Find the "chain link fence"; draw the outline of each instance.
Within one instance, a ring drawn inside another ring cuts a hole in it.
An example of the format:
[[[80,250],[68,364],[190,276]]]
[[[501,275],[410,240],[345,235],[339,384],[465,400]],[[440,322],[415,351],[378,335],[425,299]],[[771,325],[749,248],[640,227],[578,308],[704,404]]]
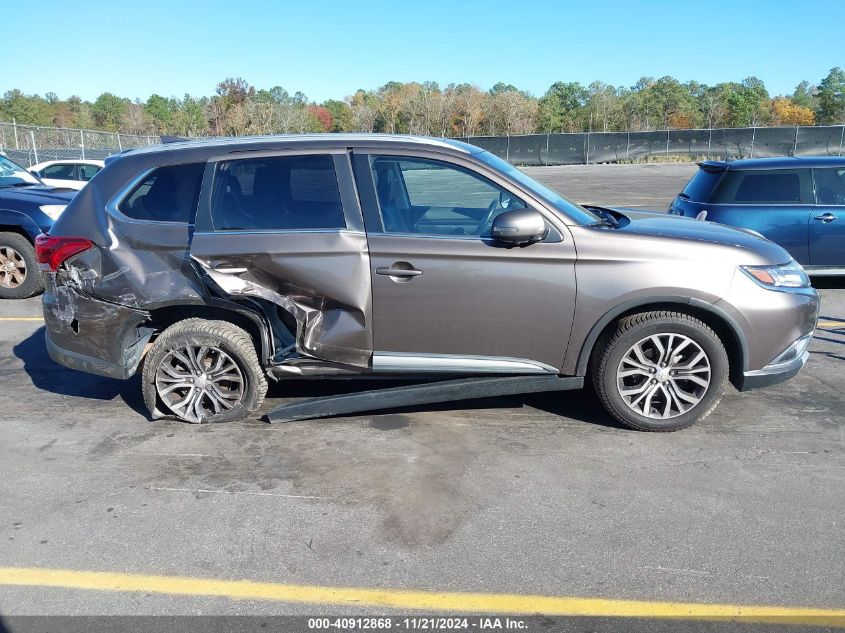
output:
[[[512,163],[526,166],[621,162],[653,157],[657,158],[675,156],[726,159],[780,156],[805,156],[809,155],[842,156],[845,149],[845,125],[833,126],[749,128],[732,128],[627,132],[537,134],[505,137],[479,136],[458,139],[483,148]]]
[[[159,136],[137,135],[79,129],[33,126],[4,122],[0,122],[0,150],[17,163],[25,167],[49,160],[74,159],[102,159],[128,148],[142,147],[159,143]]]
[[[845,125],[754,128],[730,128],[658,131],[536,134],[516,136],[473,136],[459,139],[481,147],[515,164],[528,166],[620,162],[666,157],[717,158],[723,159],[780,156],[800,156],[815,155],[842,156],[845,149]],[[46,160],[82,158],[101,159],[126,149],[157,144],[160,140],[159,136],[136,135],[88,130],[31,126],[0,122],[0,150],[16,162],[27,167]]]

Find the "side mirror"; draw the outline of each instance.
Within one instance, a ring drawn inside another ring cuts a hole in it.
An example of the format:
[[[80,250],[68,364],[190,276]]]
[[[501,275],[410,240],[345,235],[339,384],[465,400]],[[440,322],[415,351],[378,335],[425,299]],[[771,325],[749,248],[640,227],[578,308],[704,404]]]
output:
[[[523,246],[543,240],[547,236],[548,230],[544,217],[534,209],[519,209],[501,213],[493,221],[491,231],[491,237],[501,242],[516,246]]]

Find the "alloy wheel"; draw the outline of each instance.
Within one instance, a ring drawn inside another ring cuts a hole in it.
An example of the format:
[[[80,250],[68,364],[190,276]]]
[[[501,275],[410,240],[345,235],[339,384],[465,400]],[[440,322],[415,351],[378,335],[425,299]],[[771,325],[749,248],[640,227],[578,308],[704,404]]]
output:
[[[629,348],[620,361],[616,374],[617,387],[620,395],[629,408],[638,414],[648,418],[659,419],[674,418],[690,411],[700,403],[709,389],[711,381],[711,367],[709,358],[700,345],[687,336],[673,333],[660,333],[643,338]]]
[[[212,416],[232,409],[243,398],[245,383],[243,375],[236,362],[224,351],[216,347],[208,346],[186,346],[168,352],[156,369],[155,380],[156,389],[159,397],[174,414],[187,421],[197,423],[202,422]]]
[[[6,246],[0,247],[0,286],[7,288],[16,288],[22,285],[26,279],[27,269],[26,263],[21,254],[13,248]]]

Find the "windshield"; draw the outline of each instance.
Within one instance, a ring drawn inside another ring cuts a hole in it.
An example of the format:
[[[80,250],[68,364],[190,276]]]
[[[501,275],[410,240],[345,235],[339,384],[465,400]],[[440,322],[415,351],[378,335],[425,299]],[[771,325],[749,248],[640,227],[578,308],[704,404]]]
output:
[[[602,220],[602,218],[579,205],[565,198],[555,191],[533,179],[517,168],[487,151],[482,151],[474,156],[495,169],[504,173],[530,191],[543,199],[569,218],[581,224],[593,224]]]
[[[40,184],[39,180],[28,172],[22,167],[13,162],[6,157],[0,156],[0,187],[7,186],[16,186],[22,184]]]

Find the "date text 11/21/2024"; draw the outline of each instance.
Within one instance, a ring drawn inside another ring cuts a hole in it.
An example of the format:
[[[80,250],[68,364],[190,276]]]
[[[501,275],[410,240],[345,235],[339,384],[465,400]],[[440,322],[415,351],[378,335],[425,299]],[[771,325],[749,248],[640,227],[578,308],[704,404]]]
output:
[[[368,617],[308,618],[308,630],[389,630],[393,629],[406,630],[527,630],[527,623],[522,619],[518,619],[495,617],[450,617],[419,616],[415,617]]]

